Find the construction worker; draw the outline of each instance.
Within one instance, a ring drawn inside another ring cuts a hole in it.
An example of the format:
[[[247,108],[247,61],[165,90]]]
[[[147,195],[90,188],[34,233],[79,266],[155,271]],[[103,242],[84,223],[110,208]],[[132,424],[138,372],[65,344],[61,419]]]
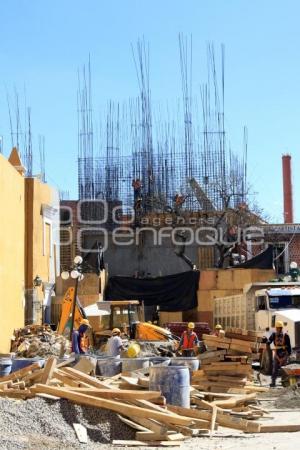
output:
[[[120,357],[121,353],[121,352],[124,348],[122,340],[120,336],[121,332],[119,328],[114,328],[112,331],[112,336],[108,339],[107,346],[107,352],[108,356],[119,357]]]
[[[72,334],[72,350],[76,355],[85,354],[88,352],[89,346],[89,339],[86,333],[89,328],[91,328],[91,326],[88,320],[86,319],[82,319],[79,326],[78,330],[74,330]]]
[[[179,344],[178,351],[181,350],[184,357],[190,357],[195,356],[195,347],[197,347],[199,343],[199,340],[197,335],[194,331],[195,325],[193,322],[189,322],[187,326],[187,330],[184,331],[181,337]]]
[[[267,345],[274,344],[273,353],[272,381],[269,387],[275,387],[276,383],[276,379],[278,375],[279,369],[287,363],[288,357],[291,353],[291,348],[290,339],[287,333],[283,333],[283,322],[278,319],[275,324],[276,331],[272,333],[268,340]]]
[[[215,336],[220,337],[220,334],[224,334],[220,332],[223,331],[222,325],[218,324],[216,324],[215,329],[215,330],[212,334]]]

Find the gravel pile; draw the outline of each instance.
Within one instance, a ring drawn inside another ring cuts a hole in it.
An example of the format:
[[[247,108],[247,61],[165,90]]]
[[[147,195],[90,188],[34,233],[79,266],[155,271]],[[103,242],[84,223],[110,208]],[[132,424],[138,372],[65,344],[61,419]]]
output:
[[[134,439],[136,432],[119,420],[117,415],[107,410],[76,405],[66,400],[51,400],[40,398],[36,398],[24,401],[0,398],[0,446],[1,450],[34,449],[54,449],[58,450],[85,449],[93,450],[109,448],[110,442],[114,439]],[[73,423],[79,423],[86,427],[88,436],[88,444],[80,444],[73,428]]]

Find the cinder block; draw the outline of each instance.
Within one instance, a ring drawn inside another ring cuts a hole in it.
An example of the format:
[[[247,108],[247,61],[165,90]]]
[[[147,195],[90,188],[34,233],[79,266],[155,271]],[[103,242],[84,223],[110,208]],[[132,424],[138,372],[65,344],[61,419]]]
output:
[[[213,310],[212,293],[214,291],[210,290],[199,290],[197,293],[198,304],[197,309],[198,311],[202,311]]]
[[[224,290],[230,289],[234,289],[234,277],[233,270],[235,269],[220,269],[218,270],[217,283],[217,289]]]
[[[205,290],[216,289],[217,287],[218,270],[216,269],[212,269],[210,270],[205,270],[201,271],[200,276],[199,286],[199,290]]]

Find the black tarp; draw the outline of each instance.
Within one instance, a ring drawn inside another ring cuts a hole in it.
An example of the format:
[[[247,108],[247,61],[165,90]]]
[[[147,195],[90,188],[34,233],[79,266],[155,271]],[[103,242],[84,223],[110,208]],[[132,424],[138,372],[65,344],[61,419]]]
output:
[[[105,300],[138,300],[143,301],[145,306],[159,305],[161,311],[184,311],[197,307],[197,295],[200,273],[199,271],[194,270],[161,277],[145,279],[139,279],[131,277],[113,276],[109,278],[105,293]]]
[[[84,255],[83,260],[83,271],[86,272],[91,272],[95,273],[99,275],[101,271],[105,268],[104,263],[103,249],[101,244],[99,241],[95,241],[95,242],[91,248],[91,250]]]
[[[254,257],[243,263],[238,265],[234,266],[234,268],[246,268],[267,269],[272,269],[273,267],[273,246],[269,245],[267,249]]]

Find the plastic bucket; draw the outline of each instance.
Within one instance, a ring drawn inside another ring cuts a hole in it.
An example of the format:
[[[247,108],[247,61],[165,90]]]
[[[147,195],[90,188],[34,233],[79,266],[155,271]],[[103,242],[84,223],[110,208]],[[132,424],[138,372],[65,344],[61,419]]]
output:
[[[11,373],[12,361],[10,358],[0,358],[0,377],[6,376],[10,374]]]
[[[12,365],[11,372],[14,372],[18,370],[22,369],[31,365],[35,363],[38,363],[41,368],[43,367],[45,363],[45,359],[39,358],[16,358],[12,360]]]
[[[198,358],[194,357],[178,357],[174,358],[171,358],[171,366],[186,366],[192,371],[198,370],[199,368],[199,362]]]
[[[135,344],[132,344],[128,347],[127,354],[129,358],[136,358],[140,352],[140,346],[138,344],[134,343]]]
[[[105,357],[103,358],[97,358],[96,374],[99,374],[105,377],[111,377],[120,373],[121,371],[121,360],[120,358],[110,357]]]
[[[164,366],[157,367],[154,366],[150,368],[149,390],[156,390],[161,392],[166,398],[167,403],[173,405],[190,408],[190,375],[189,368],[185,366],[172,366],[162,367]]]
[[[145,358],[123,358],[122,361],[122,372],[128,372],[133,371],[144,368],[148,368],[150,366],[150,362],[149,357]]]

